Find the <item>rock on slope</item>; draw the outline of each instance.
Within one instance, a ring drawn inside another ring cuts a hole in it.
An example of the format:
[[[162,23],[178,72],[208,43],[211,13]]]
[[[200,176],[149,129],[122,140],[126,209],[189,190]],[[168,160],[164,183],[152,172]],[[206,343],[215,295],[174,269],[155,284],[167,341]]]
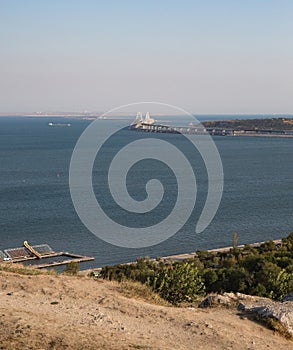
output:
[[[237,306],[239,310],[246,314],[251,314],[257,316],[267,324],[267,319],[275,320],[279,322],[283,332],[288,335],[293,335],[293,293],[286,295],[281,302],[271,300],[271,299],[247,295],[240,293],[225,293],[222,295],[210,295],[201,302],[199,306],[202,308],[217,306]]]

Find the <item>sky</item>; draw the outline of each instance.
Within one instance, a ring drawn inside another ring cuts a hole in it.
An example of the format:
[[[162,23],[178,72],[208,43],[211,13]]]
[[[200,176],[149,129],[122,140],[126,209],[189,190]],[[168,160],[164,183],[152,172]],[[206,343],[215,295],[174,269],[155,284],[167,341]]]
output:
[[[283,0],[118,0],[0,0],[0,112],[91,111],[106,111],[120,105],[142,101],[153,101],[175,105],[197,114],[222,113],[293,113],[293,0]]]

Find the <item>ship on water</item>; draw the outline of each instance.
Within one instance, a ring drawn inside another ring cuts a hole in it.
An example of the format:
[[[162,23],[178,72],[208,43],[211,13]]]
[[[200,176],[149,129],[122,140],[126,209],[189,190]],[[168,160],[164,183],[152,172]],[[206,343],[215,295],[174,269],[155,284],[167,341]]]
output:
[[[49,121],[48,126],[53,127],[69,127],[72,125],[69,123],[56,123],[50,122]]]

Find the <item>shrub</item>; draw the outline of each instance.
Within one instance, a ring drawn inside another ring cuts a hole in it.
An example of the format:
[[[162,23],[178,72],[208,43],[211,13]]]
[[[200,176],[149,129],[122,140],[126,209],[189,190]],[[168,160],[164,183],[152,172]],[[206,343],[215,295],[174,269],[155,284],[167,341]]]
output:
[[[156,261],[148,258],[139,258],[136,263],[104,267],[101,272],[102,277],[119,281],[130,280],[137,281],[148,285],[163,298],[174,304],[184,301],[193,301],[198,294],[214,292],[220,293],[225,292],[240,292],[279,299],[284,295],[293,290],[293,232],[288,237],[283,239],[283,246],[276,246],[273,241],[266,242],[259,247],[252,247],[247,245],[242,249],[236,248],[219,252],[197,251],[197,257],[188,259],[183,262],[172,262],[160,259]]]
[[[163,268],[158,274],[154,276],[153,280],[149,282],[154,291],[158,292],[161,297],[170,302],[174,304],[177,304],[184,301],[192,301],[196,300],[198,294],[204,294],[205,288],[204,284],[200,275],[197,267],[192,263],[186,263],[177,263],[172,266]]]
[[[64,271],[65,274],[72,275],[77,275],[79,268],[78,263],[73,261],[69,263],[68,263],[65,268]]]

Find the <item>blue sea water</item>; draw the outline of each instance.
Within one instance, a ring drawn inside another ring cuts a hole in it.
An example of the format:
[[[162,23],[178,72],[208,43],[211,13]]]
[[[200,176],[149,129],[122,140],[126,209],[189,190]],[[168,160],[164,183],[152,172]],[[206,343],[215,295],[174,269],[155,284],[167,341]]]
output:
[[[152,247],[137,249],[116,247],[101,240],[87,230],[76,213],[70,196],[68,174],[71,155],[78,138],[90,122],[85,120],[54,118],[55,123],[71,123],[71,127],[48,127],[53,118],[0,117],[0,250],[20,246],[26,240],[33,244],[49,243],[55,250],[70,251],[95,257],[95,261],[83,264],[85,268],[130,261],[139,256],[162,256],[231,245],[233,232],[237,231],[240,244],[284,237],[293,231],[293,139],[257,137],[213,137],[223,161],[225,181],[222,201],[214,220],[202,234],[194,234],[196,219],[204,202],[207,187],[204,170],[199,169],[198,198],[198,207],[193,216],[176,235],[164,242]],[[176,184],[172,178],[172,174],[155,162],[147,161],[133,168],[129,188],[130,193],[138,199],[143,199],[144,193],[142,186],[152,175],[167,183],[166,189],[171,192],[160,207],[155,217],[145,218],[152,224],[166,216],[175,200]],[[106,211],[116,220],[125,221],[133,227],[141,227],[141,220],[134,215],[125,216],[118,206],[103,195],[96,193],[102,202]],[[117,145],[133,138],[134,132],[125,130],[107,146],[112,150]],[[94,168],[94,183],[102,180],[103,172],[98,173]],[[178,135],[160,135],[171,142]],[[110,162],[105,151],[103,163]],[[151,137],[136,132],[136,137]]]

